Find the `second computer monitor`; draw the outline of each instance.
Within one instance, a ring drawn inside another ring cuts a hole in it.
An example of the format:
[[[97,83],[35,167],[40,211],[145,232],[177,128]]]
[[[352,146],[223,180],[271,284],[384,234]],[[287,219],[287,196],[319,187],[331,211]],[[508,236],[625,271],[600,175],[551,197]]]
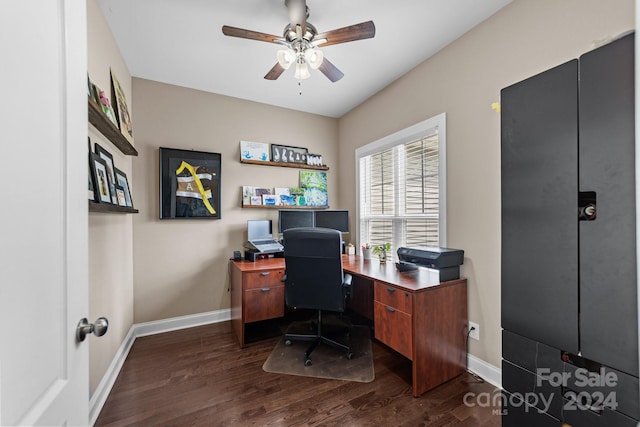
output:
[[[279,210],[278,219],[278,231],[281,233],[290,228],[305,227],[314,227],[315,222],[314,219],[314,212],[310,210]]]
[[[319,210],[315,212],[315,227],[320,227],[324,228],[335,229],[345,233],[349,232],[349,223],[348,210]]]

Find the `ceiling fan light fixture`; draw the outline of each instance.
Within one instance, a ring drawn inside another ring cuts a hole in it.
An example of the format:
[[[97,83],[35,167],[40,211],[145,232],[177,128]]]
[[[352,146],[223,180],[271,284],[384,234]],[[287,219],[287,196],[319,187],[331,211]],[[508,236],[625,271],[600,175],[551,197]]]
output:
[[[296,53],[291,49],[282,49],[277,51],[277,58],[278,62],[282,68],[287,69],[296,61]]]
[[[307,49],[304,54],[306,61],[312,69],[318,69],[322,63],[324,59],[324,55],[322,51],[318,49]]]
[[[298,80],[302,80],[307,79],[311,77],[307,64],[303,61],[298,60],[296,63],[295,75],[293,76]]]

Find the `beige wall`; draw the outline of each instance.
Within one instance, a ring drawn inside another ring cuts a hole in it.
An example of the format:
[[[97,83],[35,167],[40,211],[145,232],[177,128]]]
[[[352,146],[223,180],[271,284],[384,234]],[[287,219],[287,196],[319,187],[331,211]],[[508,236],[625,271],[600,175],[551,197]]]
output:
[[[133,273],[132,214],[89,213],[89,321],[94,321],[97,317],[104,316],[109,319],[109,330],[105,336],[88,340],[90,348],[90,392],[94,392],[133,323]],[[113,68],[131,104],[131,77],[96,0],[87,0],[88,52],[88,72],[93,82],[102,89],[111,100],[110,77],[110,67]],[[115,166],[127,174],[131,186],[131,157],[123,154],[91,125],[89,125],[89,136],[93,146],[96,142],[113,155]]]
[[[340,188],[336,169],[337,159],[337,120],[141,79],[133,78],[133,99],[136,107],[134,129],[139,156],[133,160],[133,196],[140,213],[133,218],[134,319],[137,323],[228,308],[230,304],[228,288],[228,261],[234,250],[242,250],[242,244],[246,239],[246,220],[251,219],[272,219],[277,226],[277,211],[266,209],[241,209],[241,187],[245,185],[270,187],[290,187],[299,185],[299,169],[240,164],[239,140],[244,140],[307,147],[310,152],[322,154],[324,162],[332,168],[328,171],[329,206],[336,208]],[[159,147],[222,153],[221,220],[159,220],[159,172],[158,161]]]
[[[500,303],[500,115],[491,109],[491,103],[498,101],[502,88],[576,57],[592,49],[596,43],[634,28],[634,0],[617,0],[604,2],[597,0],[516,0],[496,14],[339,120],[340,159],[339,174],[341,181],[354,183],[354,149],[444,111],[447,115],[448,246],[466,250],[461,274],[469,279],[469,319],[480,324],[480,342],[470,340],[470,353],[499,368],[501,359]],[[345,185],[340,192],[339,204],[355,213],[355,185]]]
[[[466,250],[462,274],[469,279],[469,318],[481,326],[481,341],[470,341],[470,353],[496,366],[500,366],[500,117],[489,105],[499,100],[500,89],[584,53],[600,41],[634,28],[634,0],[599,1],[595,0],[517,0],[339,120],[289,110],[140,79],[132,80],[95,1],[88,0],[89,72],[93,80],[104,89],[109,87],[108,67],[114,67],[131,103],[138,158],[123,156],[90,127],[90,136],[114,153],[115,164],[128,174],[138,215],[91,214],[89,218],[90,238],[90,317],[105,315],[112,321],[108,336],[91,341],[91,391],[95,388],[133,321],[137,323],[229,308],[227,260],[234,250],[242,250],[247,219],[278,218],[275,210],[241,209],[240,186],[297,186],[299,170],[239,164],[239,140],[245,140],[301,146],[322,154],[328,166],[330,207],[347,209],[355,213],[354,149],[440,113],[447,113],[448,199],[448,245]],[[222,220],[158,220],[158,150],[160,146],[222,153]]]

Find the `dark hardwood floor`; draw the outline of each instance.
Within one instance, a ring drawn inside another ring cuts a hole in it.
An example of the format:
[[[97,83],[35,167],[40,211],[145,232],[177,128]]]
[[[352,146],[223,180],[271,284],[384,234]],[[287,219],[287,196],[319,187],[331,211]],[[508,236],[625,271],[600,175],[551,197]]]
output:
[[[470,374],[465,374],[417,398],[411,396],[411,362],[373,339],[372,346],[376,379],[369,383],[338,381],[276,374],[264,372],[262,366],[280,337],[267,338],[240,350],[228,322],[137,338],[95,425],[104,426],[297,426],[305,425],[330,426],[501,426],[497,408],[483,406],[475,397],[464,399],[466,393],[495,397],[500,391]]]

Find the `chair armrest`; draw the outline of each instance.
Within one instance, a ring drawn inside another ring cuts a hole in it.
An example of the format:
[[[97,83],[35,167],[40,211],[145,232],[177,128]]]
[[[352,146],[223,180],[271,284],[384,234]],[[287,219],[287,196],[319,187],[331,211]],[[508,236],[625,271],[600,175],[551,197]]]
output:
[[[342,286],[343,284],[345,298],[346,297],[351,297],[352,293],[352,276],[349,274],[344,274],[343,281]]]
[[[352,283],[352,276],[349,274],[344,274],[343,283],[344,286],[346,286],[350,287]]]

